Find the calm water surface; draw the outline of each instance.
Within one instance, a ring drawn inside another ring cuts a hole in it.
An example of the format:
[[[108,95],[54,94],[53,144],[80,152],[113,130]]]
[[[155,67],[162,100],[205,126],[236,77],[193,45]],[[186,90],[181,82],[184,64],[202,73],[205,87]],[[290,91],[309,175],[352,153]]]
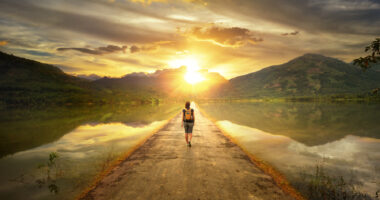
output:
[[[159,128],[166,124],[168,119],[179,112],[181,107],[177,105],[165,105],[150,106],[120,107],[56,108],[33,110],[0,110],[0,199],[72,199],[77,196],[93,181],[95,176],[112,162]],[[59,156],[50,162],[48,157],[52,152],[56,152]]]
[[[380,105],[352,104],[326,104],[304,103],[212,103],[207,104],[199,104],[200,108],[216,121],[216,124],[228,134],[234,138],[248,151],[265,162],[273,166],[279,171],[286,176],[291,183],[305,195],[308,191],[307,185],[309,181],[308,177],[315,176],[317,166],[324,169],[324,175],[336,178],[342,177],[346,182],[353,186],[355,190],[374,197],[376,192],[380,189]]]

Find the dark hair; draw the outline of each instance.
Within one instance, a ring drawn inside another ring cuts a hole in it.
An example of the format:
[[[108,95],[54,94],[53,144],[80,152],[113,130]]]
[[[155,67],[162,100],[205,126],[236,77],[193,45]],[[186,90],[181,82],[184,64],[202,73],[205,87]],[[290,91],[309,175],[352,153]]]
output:
[[[188,109],[190,108],[190,102],[188,100],[185,104],[185,108]]]

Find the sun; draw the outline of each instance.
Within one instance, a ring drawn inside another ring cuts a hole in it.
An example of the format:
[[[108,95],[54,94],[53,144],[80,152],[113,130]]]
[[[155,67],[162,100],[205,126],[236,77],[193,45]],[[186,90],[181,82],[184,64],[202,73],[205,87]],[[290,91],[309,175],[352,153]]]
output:
[[[188,83],[193,85],[203,81],[204,79],[204,78],[199,72],[195,71],[187,71],[184,77],[185,79]]]
[[[200,69],[200,67],[197,60],[191,57],[185,57],[187,58],[173,60],[169,62],[169,66],[174,67],[172,68],[177,68],[182,66],[186,66],[186,72],[184,76],[185,81],[190,84],[193,85],[194,85],[201,82],[205,80],[205,79],[199,71]]]

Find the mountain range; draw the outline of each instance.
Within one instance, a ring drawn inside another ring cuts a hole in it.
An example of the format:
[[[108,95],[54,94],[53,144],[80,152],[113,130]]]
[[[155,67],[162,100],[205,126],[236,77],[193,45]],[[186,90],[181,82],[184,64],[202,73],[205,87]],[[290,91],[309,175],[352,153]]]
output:
[[[220,94],[235,97],[278,97],[301,96],[313,96],[339,94],[359,94],[370,91],[376,88],[380,87],[380,66],[375,66],[366,71],[364,71],[358,67],[334,58],[316,54],[306,54],[293,59],[286,63],[265,68],[259,71],[236,77],[230,80],[229,79],[230,87]]]
[[[193,86],[187,83],[183,78],[186,72],[186,67],[158,70],[153,73],[131,73],[119,78],[104,77],[100,78],[94,75],[88,76],[83,75],[73,76],[65,73],[57,67],[0,52],[0,102],[7,104],[25,104],[47,102],[71,103],[82,102],[111,102],[135,100],[150,101],[152,97],[158,98],[263,98],[304,97],[343,94],[365,94],[376,88],[380,88],[380,65],[375,66],[364,72],[358,67],[334,58],[316,54],[306,54],[283,64],[268,67],[261,70],[227,80],[219,74],[205,70],[199,71],[206,80]]]

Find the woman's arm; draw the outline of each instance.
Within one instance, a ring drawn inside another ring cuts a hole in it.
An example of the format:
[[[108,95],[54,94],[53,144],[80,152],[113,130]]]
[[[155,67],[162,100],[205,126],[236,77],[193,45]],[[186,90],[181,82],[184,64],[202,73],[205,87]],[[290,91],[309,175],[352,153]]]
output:
[[[184,118],[185,116],[183,110],[182,111],[182,116],[181,127],[183,127],[184,123]]]
[[[192,110],[193,120],[194,125],[195,123],[195,117],[194,110]]]

